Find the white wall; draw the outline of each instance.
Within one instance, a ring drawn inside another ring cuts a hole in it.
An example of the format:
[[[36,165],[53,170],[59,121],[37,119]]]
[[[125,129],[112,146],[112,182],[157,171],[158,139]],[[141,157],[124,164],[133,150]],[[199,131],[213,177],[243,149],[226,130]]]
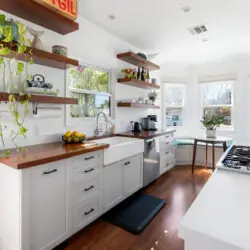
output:
[[[237,59],[233,59],[217,62],[199,65],[187,66],[180,65],[180,67],[175,66],[175,72],[179,73],[175,75],[166,70],[162,72],[162,81],[168,81],[172,78],[172,82],[180,82],[180,79],[187,82],[186,87],[186,103],[183,121],[183,127],[177,127],[177,131],[176,136],[195,136],[204,135],[205,131],[201,128],[200,121],[202,113],[201,112],[201,100],[200,85],[197,79],[207,77],[205,78],[215,79],[219,77],[235,76],[236,77],[234,87],[234,126],[233,130],[218,130],[218,135],[232,137],[237,142],[246,142],[250,141],[250,119],[249,115],[250,105],[249,98],[250,100],[250,78],[248,77],[250,72],[250,59],[246,58],[239,58]]]
[[[80,30],[76,32],[63,36],[48,30],[45,30],[45,35],[42,37],[46,50],[51,51],[52,45],[65,45],[68,49],[68,55],[73,58],[77,58],[82,62],[95,65],[105,69],[111,70],[113,74],[112,80],[114,97],[116,100],[129,99],[135,97],[147,95],[147,91],[127,86],[123,86],[115,82],[119,74],[119,70],[124,67],[130,66],[116,59],[116,54],[130,50],[137,52],[141,50],[136,48],[124,41],[114,36],[98,26],[79,16],[78,21],[80,25]],[[28,136],[25,140],[21,139],[18,141],[22,145],[27,145],[57,140],[60,139],[62,133],[69,129],[75,129],[87,134],[89,136],[93,135],[96,124],[96,120],[79,120],[72,123],[67,122],[65,111],[61,118],[35,118],[32,113],[30,104],[30,113],[26,123],[28,130]],[[117,131],[124,131],[130,129],[129,123],[142,117],[148,114],[160,114],[160,111],[149,111],[142,109],[115,108],[115,120],[112,121],[116,124]],[[54,83],[54,85],[60,89],[60,96],[66,96],[66,82],[65,71],[36,65],[32,65],[29,72],[43,74],[48,82]],[[6,113],[0,112],[0,121],[10,125],[9,117]],[[24,20],[20,20],[38,30],[44,30],[44,28],[28,23]],[[7,106],[1,103],[0,110],[6,110]],[[158,72],[150,74],[159,79]],[[6,135],[10,132],[6,130]],[[8,142],[8,146],[13,145]],[[161,123],[157,124],[160,128]],[[13,19],[19,19],[15,17]]]

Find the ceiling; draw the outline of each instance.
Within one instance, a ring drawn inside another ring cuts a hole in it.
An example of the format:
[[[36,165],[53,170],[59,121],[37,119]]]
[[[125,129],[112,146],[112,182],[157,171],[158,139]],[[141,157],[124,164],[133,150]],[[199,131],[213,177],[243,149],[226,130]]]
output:
[[[79,7],[80,14],[88,19],[101,26],[112,33],[147,53],[159,53],[154,60],[159,63],[186,63],[191,64],[219,60],[224,58],[244,56],[250,54],[250,0],[143,0],[80,0]],[[191,35],[187,28],[204,23],[207,26],[208,32],[201,35]],[[185,13],[181,8],[185,6],[190,6],[191,10]],[[111,20],[108,15],[114,15],[115,19]],[[204,38],[209,40],[204,43]]]

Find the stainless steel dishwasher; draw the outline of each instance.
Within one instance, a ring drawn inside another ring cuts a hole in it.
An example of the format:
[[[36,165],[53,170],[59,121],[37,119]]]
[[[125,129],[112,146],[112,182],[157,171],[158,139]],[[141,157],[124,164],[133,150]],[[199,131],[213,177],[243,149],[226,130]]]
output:
[[[151,139],[144,140],[144,157],[143,176],[143,184],[144,188],[146,186],[155,180],[160,176],[160,157],[159,148],[156,144],[160,142],[155,138]]]

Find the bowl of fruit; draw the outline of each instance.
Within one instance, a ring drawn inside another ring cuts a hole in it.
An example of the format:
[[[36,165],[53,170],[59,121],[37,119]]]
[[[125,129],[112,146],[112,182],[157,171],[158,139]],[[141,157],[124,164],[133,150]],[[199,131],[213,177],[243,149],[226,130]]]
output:
[[[62,137],[63,142],[66,144],[72,144],[81,143],[86,139],[86,135],[78,132],[76,131],[70,132],[72,131],[67,131]]]

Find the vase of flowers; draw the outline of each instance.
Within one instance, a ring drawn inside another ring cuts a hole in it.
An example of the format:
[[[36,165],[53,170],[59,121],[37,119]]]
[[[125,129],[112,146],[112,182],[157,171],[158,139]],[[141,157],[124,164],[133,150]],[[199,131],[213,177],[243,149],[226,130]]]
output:
[[[223,116],[219,115],[205,115],[201,121],[201,122],[206,129],[206,137],[209,138],[216,138],[216,131],[217,127],[218,127],[222,124],[223,124],[225,120]]]
[[[150,90],[148,94],[149,101],[150,100],[151,100],[153,104],[154,104],[156,100],[158,95],[156,91],[154,90]]]

